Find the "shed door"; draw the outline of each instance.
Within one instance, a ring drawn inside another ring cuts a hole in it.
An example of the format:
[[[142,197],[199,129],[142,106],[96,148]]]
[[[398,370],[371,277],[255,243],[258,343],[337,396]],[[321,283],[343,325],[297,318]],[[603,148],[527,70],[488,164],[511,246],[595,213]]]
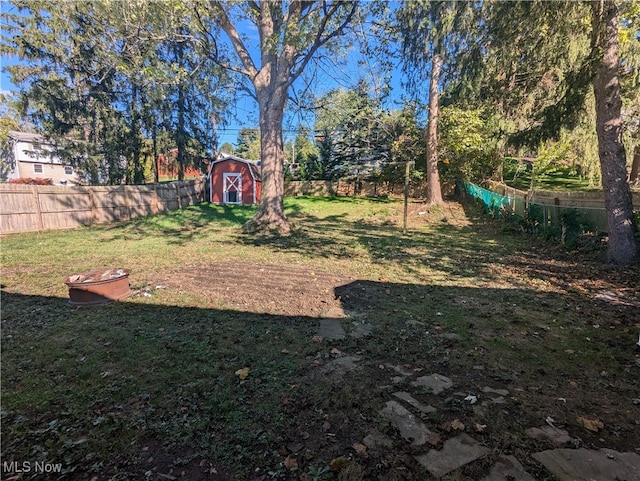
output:
[[[223,202],[226,204],[242,204],[242,175],[239,173],[223,173]]]

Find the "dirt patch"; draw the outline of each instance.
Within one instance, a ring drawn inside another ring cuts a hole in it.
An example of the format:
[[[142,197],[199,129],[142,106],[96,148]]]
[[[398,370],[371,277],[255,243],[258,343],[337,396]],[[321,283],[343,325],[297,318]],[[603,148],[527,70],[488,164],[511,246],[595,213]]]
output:
[[[341,304],[334,294],[336,288],[352,281],[351,278],[316,270],[312,268],[267,264],[244,263],[235,261],[197,265],[189,265],[182,269],[164,274],[158,282],[169,288],[191,292],[197,292],[209,301],[211,307],[234,309],[244,311],[277,315],[321,317],[340,310]]]

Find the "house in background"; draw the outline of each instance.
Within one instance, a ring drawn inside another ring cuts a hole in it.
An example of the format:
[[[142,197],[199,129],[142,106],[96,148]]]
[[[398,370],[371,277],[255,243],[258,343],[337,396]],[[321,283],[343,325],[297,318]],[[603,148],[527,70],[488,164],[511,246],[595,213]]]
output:
[[[12,164],[6,175],[5,181],[11,181],[15,179],[50,179],[53,185],[78,185],[84,183],[74,167],[66,164],[53,153],[53,147],[42,135],[15,131],[9,131],[9,140],[12,145],[12,159],[3,159],[3,163]]]
[[[169,151],[168,154],[159,154],[157,160],[156,166],[158,173],[158,177],[159,181],[178,180],[178,172],[179,168],[177,163],[178,149],[174,148]],[[203,176],[203,172],[199,168],[189,165],[184,167],[183,175],[185,180],[200,178]]]
[[[210,202],[218,204],[255,204],[260,202],[261,194],[261,173],[260,162],[243,159],[233,155],[221,153],[210,165],[207,177]]]

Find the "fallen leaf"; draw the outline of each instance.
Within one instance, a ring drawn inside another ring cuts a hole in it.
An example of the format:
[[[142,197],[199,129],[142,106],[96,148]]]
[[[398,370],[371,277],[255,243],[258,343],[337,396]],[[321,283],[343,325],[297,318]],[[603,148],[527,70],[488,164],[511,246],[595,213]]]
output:
[[[236,371],[235,374],[236,375],[238,376],[240,380],[243,380],[247,378],[249,374],[249,369],[250,368],[246,367]]]
[[[344,466],[349,462],[348,458],[344,456],[340,456],[340,457],[333,459],[329,464],[332,470],[336,470],[336,471],[340,469]]]
[[[438,446],[441,442],[441,437],[438,433],[432,432],[430,432],[427,437],[427,439],[428,443],[435,447],[436,446]]]
[[[331,425],[328,421],[324,421],[324,422],[322,426],[322,430],[323,432],[327,432],[331,427]]]
[[[368,456],[367,451],[367,446],[358,442],[355,442],[352,447],[360,457],[366,458]]]
[[[291,442],[286,445],[287,449],[293,453],[295,453],[301,450],[304,446],[304,444],[300,442]]]
[[[341,351],[339,349],[335,348],[332,348],[330,352],[332,355],[337,356],[341,355]]]
[[[455,419],[455,420],[451,422],[451,427],[455,430],[457,430],[464,431],[465,427],[465,426],[459,419]]]
[[[474,429],[477,433],[481,433],[484,432],[487,426],[487,425],[482,424],[478,423],[474,423]]]
[[[284,461],[284,463],[283,463],[286,468],[290,470],[294,470],[298,468],[298,464],[296,458],[291,455],[289,455]]]
[[[577,420],[578,423],[588,430],[596,432],[604,428],[604,424],[601,420],[595,419],[590,419],[582,417],[578,417]]]
[[[323,337],[319,335],[316,335],[312,337],[312,341],[317,343],[321,343],[323,341]]]

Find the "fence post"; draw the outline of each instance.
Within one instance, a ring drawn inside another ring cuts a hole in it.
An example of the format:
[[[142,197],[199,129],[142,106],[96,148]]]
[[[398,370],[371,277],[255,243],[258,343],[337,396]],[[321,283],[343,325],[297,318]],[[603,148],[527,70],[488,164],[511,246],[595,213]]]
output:
[[[177,199],[178,209],[182,209],[181,194],[180,181],[176,181],[175,185],[176,187],[176,195]]]
[[[93,187],[89,186],[90,187],[85,187],[85,188],[89,195],[90,204],[91,208],[91,220],[90,225],[96,224],[98,219],[97,214],[97,208],[95,199],[95,195]]]
[[[159,212],[159,200],[157,190],[157,183],[153,182],[153,204],[152,210],[153,208],[153,214],[158,214]]]
[[[133,219],[132,212],[131,201],[130,196],[128,191],[129,191],[127,184],[123,186],[124,191],[125,203],[127,210],[128,216],[127,220],[129,221]]]
[[[39,200],[39,195],[37,185],[32,185],[31,189],[34,208],[36,213],[36,218],[37,228],[39,231],[43,230],[43,223],[41,210]]]

